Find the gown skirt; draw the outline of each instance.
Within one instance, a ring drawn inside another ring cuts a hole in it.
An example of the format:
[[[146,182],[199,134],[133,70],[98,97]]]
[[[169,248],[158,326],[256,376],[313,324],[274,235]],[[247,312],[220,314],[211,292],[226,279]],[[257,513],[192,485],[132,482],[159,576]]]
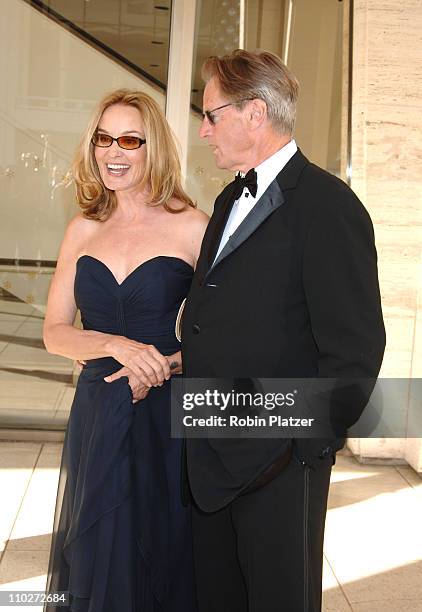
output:
[[[133,404],[127,377],[106,384],[104,377],[120,369],[121,365],[112,358],[88,360],[79,378],[71,410],[63,448],[46,592],[69,591],[70,607],[57,607],[57,611],[90,612],[197,612],[192,553],[190,509],[183,506],[181,500],[181,440],[170,436],[170,380],[161,387],[152,388],[145,399]],[[118,284],[108,268],[98,260],[84,255],[79,259],[75,285],[75,299],[81,311],[84,328],[117,333],[154,345],[164,354],[172,354],[181,348],[174,335],[174,323],[178,309],[189,288],[193,269],[179,258],[158,257],[140,266],[122,284]],[[51,612],[56,607],[50,605],[44,609]]]

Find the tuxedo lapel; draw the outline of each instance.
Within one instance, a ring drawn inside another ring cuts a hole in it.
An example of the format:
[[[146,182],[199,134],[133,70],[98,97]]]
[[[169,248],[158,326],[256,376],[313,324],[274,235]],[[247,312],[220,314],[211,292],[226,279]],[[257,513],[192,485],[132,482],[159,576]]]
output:
[[[284,198],[278,181],[274,180],[230,238],[215,261],[211,266],[207,274],[226,258],[230,254],[240,246],[275,210],[284,204]],[[228,215],[227,211],[224,219],[225,221]],[[222,227],[225,227],[223,222]]]
[[[303,171],[309,162],[299,149],[297,151],[277,176],[230,238],[215,261],[215,255],[229,215],[234,203],[233,196],[235,189],[235,182],[227,186],[227,192],[220,195],[224,198],[224,202],[214,214],[211,222],[214,228],[210,228],[210,235],[204,250],[208,253],[207,264],[202,269],[206,276],[222,261],[242,244],[275,210],[284,204],[285,200],[283,193],[295,189]]]

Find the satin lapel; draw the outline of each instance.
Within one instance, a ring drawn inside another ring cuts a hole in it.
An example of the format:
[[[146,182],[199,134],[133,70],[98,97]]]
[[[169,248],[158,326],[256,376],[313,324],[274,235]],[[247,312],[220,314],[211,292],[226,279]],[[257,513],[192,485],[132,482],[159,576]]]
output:
[[[232,195],[235,188],[235,182],[230,186],[228,186],[225,200],[219,208],[218,212],[214,213],[216,217],[213,230],[209,240],[208,253],[208,263],[211,267],[213,262],[227,220],[234,203]]]
[[[226,244],[216,260],[207,273],[208,274],[222,261],[242,244],[274,211],[284,204],[284,197],[278,182],[275,179],[257,202],[254,207],[235,231]]]

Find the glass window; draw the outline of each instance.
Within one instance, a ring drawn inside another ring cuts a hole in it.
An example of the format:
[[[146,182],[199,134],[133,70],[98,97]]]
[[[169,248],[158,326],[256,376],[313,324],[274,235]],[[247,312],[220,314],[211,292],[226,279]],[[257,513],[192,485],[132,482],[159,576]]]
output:
[[[109,52],[113,57],[122,57],[125,63],[130,62],[135,69],[139,69],[144,77],[164,88],[167,83],[168,61],[171,11],[171,0],[88,0],[47,0],[37,3],[59,18],[63,18],[69,22],[69,27],[73,26],[81,31],[82,35],[88,34],[93,42],[99,43],[104,50]]]
[[[268,50],[280,56],[300,80],[300,93],[297,122],[294,137],[302,150],[312,161],[336,175],[346,178],[348,129],[348,1],[340,2],[329,0],[246,0],[214,0],[210,2],[201,3],[196,27],[194,67],[192,82],[192,104],[194,109],[201,110],[204,85],[200,75],[202,63],[207,56],[229,53],[240,46],[251,51],[258,49]],[[215,168],[212,155],[206,143],[199,138],[198,132],[202,117],[198,113],[191,115],[188,163],[188,189],[197,200],[199,205],[210,213],[216,195],[233,175]]]
[[[0,97],[0,168],[1,216],[0,231],[0,427],[64,428],[73,395],[74,364],[71,360],[48,354],[43,346],[42,331],[47,295],[61,241],[67,224],[77,211],[74,187],[69,180],[68,172],[73,155],[94,105],[105,92],[118,87],[142,89],[151,95],[164,109],[165,97],[161,90],[129,72],[100,52],[88,45],[51,19],[20,0],[6,2],[0,26],[2,49],[0,64],[0,79],[5,86]],[[74,10],[74,18],[81,18],[77,10],[78,2],[62,2]]]

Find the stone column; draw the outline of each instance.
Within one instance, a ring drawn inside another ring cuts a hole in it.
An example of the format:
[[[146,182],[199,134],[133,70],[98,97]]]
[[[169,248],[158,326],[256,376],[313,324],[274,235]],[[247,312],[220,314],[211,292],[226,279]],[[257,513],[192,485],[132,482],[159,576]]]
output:
[[[422,379],[422,261],[421,256],[422,234],[422,3],[418,0],[354,0],[352,127],[352,187],[367,207],[374,223],[379,259],[379,273],[387,337],[387,346],[381,376],[391,378]],[[406,438],[377,440],[371,439],[351,439],[348,445],[362,460],[376,458],[406,460],[417,470],[422,471],[422,440],[409,437],[414,434],[417,418],[421,424],[421,406],[417,407],[416,381],[410,381],[407,403]]]

